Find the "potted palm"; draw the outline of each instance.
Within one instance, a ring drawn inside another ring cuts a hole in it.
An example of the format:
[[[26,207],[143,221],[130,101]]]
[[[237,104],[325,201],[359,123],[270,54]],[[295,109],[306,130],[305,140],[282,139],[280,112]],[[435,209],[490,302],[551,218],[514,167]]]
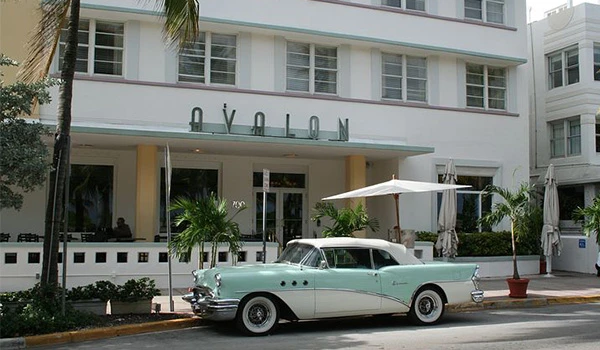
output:
[[[534,193],[534,186],[523,182],[516,190],[512,191],[509,189],[493,185],[487,186],[484,190],[484,196],[487,196],[496,194],[502,198],[501,202],[494,203],[492,210],[484,215],[480,220],[482,224],[492,226],[499,224],[505,218],[509,217],[511,226],[511,239],[512,255],[513,273],[512,278],[508,278],[507,281],[509,288],[509,297],[520,298],[526,298],[529,279],[521,278],[518,271],[516,245],[519,235],[524,235],[527,229],[525,223],[530,205],[531,198]]]
[[[246,208],[245,206],[239,207],[233,215],[229,215],[227,200],[219,198],[212,194],[208,197],[196,199],[178,198],[174,200],[171,209],[183,211],[175,219],[175,225],[186,227],[170,243],[169,249],[171,253],[178,257],[184,256],[189,257],[193,248],[199,245],[198,268],[202,269],[204,265],[204,242],[211,242],[211,251],[212,255],[210,265],[212,269],[216,264],[217,250],[220,242],[227,243],[232,256],[237,257],[242,245],[239,225],[233,220],[237,214]]]
[[[317,202],[314,209],[315,213],[310,220],[317,221],[324,217],[329,217],[333,222],[333,226],[326,226],[322,232],[323,237],[353,237],[353,232],[362,230],[369,228],[375,232],[379,230],[379,221],[375,218],[369,218],[368,214],[360,202],[355,208],[346,208],[336,209],[333,203]]]
[[[150,313],[152,306],[152,301],[153,297],[160,295],[160,291],[155,286],[155,282],[148,277],[144,277],[139,279],[131,279],[127,281],[122,285],[117,286],[116,290],[111,291],[110,298],[111,310],[111,314]]]

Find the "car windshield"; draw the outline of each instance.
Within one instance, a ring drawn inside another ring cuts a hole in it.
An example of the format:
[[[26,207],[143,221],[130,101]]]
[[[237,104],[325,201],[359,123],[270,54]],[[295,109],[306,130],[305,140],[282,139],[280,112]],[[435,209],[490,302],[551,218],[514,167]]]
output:
[[[300,264],[315,267],[317,266],[320,260],[320,255],[319,250],[311,245],[297,243],[293,243],[288,245],[282,253],[280,257],[274,262],[279,263],[285,263]]]

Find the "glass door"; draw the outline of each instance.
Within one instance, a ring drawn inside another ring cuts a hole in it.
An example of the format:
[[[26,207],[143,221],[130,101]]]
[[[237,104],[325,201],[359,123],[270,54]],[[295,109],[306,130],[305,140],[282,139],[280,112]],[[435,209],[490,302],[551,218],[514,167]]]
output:
[[[291,240],[304,237],[305,226],[304,193],[304,189],[292,189],[276,188],[267,193],[266,218],[266,226],[267,240],[278,242],[282,248]],[[255,228],[256,236],[262,238],[262,234],[263,222],[262,218],[263,214],[263,192],[256,188],[255,193]]]

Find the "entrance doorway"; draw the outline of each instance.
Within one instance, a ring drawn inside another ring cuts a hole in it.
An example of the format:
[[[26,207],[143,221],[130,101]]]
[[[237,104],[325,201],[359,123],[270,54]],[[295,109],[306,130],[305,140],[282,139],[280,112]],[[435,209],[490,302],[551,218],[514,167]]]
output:
[[[291,240],[306,237],[306,203],[305,174],[275,173],[271,172],[270,177],[270,190],[267,194],[266,199],[266,228],[267,240],[278,242],[282,248]],[[254,232],[256,232],[258,237],[262,237],[263,223],[263,203],[262,180],[262,173],[254,173]]]

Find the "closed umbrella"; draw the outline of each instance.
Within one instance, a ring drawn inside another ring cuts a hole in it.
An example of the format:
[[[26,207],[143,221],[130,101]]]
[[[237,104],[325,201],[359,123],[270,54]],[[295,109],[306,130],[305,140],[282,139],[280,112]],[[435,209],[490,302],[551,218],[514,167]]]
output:
[[[457,194],[456,189],[451,189],[443,191],[439,216],[438,221],[440,231],[436,244],[436,248],[443,257],[448,257],[453,258],[457,256],[458,238],[455,229],[456,225],[457,205]],[[456,184],[457,179],[456,170],[453,160],[449,160],[445,167],[443,178],[443,183],[452,185]]]
[[[395,203],[396,225],[398,229],[398,241],[401,242],[400,231],[401,233],[399,218],[399,195],[403,193],[433,192],[459,188],[471,187],[464,185],[442,184],[436,183],[415,181],[403,180],[394,179],[366,187],[324,198],[321,200],[329,200],[355,198],[375,196],[386,195],[393,195]]]
[[[552,267],[552,256],[560,256],[562,248],[559,226],[559,203],[557,185],[556,179],[554,173],[554,167],[551,163],[547,170],[545,178],[545,188],[543,214],[543,226],[541,234],[541,244],[543,252],[546,257],[547,265],[547,274],[550,275]]]

